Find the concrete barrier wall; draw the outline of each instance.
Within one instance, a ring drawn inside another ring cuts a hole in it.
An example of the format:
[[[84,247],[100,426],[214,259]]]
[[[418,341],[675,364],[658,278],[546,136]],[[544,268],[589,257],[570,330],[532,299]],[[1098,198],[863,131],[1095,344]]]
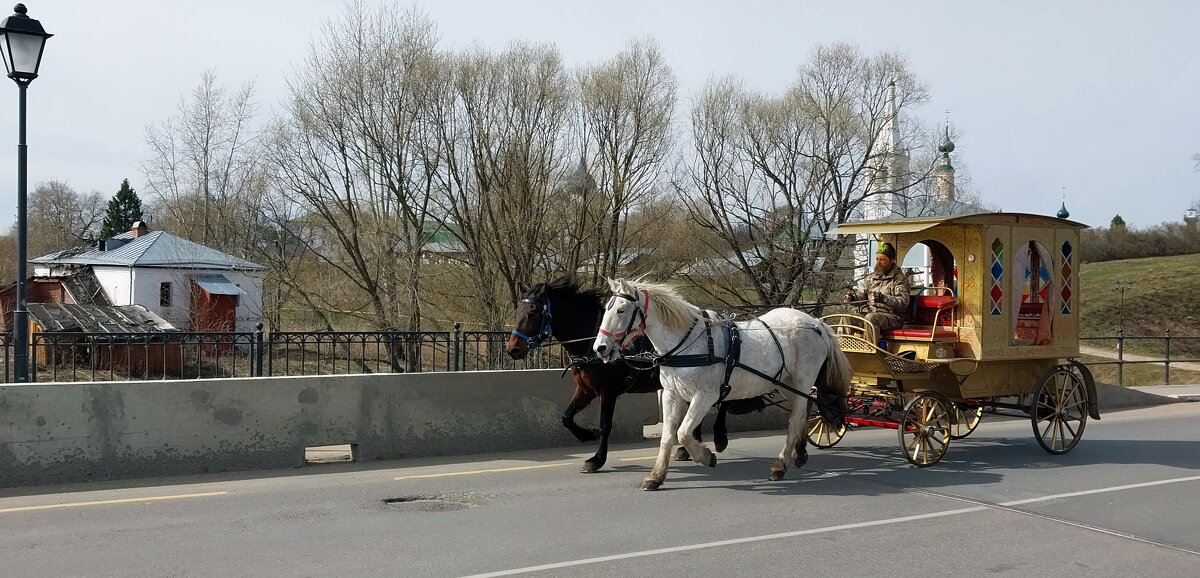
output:
[[[560,424],[574,384],[558,370],[359,375],[105,383],[41,384],[0,386],[0,486],[34,485],[148,476],[175,475],[302,466],[306,447],[354,443],[357,461],[391,460],[407,457],[468,454],[552,447],[578,447],[587,452],[593,445],[580,444]],[[631,393],[618,400],[612,439],[613,443],[643,440],[643,426],[660,421],[656,395]],[[730,430],[736,431],[786,428],[786,413],[770,408],[761,413],[730,417]],[[584,427],[598,422],[598,402],[577,418]]]

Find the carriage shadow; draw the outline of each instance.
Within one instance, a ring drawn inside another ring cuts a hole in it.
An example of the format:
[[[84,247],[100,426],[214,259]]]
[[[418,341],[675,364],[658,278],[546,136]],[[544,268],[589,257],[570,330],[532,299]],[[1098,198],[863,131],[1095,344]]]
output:
[[[737,439],[731,440],[731,449],[721,456],[716,469],[689,462],[672,462],[668,482],[658,491],[679,491],[723,489],[769,495],[878,496],[909,493],[914,488],[949,491],[954,488],[999,483],[1014,472],[1110,465],[1140,465],[1200,471],[1200,441],[1174,440],[1084,440],[1071,452],[1061,455],[1046,454],[1033,439],[981,438],[954,440],[941,461],[931,467],[918,468],[909,464],[895,446],[872,445],[854,446],[851,438],[831,450],[810,448],[809,461],[800,469],[790,465],[785,479],[773,482],[765,479],[773,457],[746,455],[736,451]],[[649,472],[647,464],[620,464],[611,468],[614,474],[633,475]]]

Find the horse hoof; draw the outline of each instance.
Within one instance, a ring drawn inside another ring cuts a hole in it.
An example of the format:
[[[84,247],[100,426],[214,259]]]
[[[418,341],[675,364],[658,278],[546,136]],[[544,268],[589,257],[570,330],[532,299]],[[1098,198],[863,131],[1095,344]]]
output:
[[[794,463],[797,468],[803,467],[806,463],[808,458],[808,452],[803,453],[798,455],[794,458]]]
[[[684,447],[680,447],[676,449],[674,456],[674,460],[679,461],[683,461],[692,459],[689,453]]]
[[[589,461],[585,461],[583,465],[580,470],[581,473],[594,473],[598,471],[603,465],[602,463],[597,463]]]
[[[659,489],[662,485],[662,481],[651,479],[647,479],[643,481],[642,487],[643,491],[655,491]]]
[[[714,444],[716,452],[723,452],[727,448],[728,444],[728,439],[723,437],[718,437],[714,440]]]
[[[713,453],[709,451],[709,458],[706,465],[709,467],[715,467],[717,463],[717,456]]]
[[[768,480],[773,482],[781,480],[783,478],[786,471],[786,465],[782,458],[776,458],[772,464],[768,478]]]

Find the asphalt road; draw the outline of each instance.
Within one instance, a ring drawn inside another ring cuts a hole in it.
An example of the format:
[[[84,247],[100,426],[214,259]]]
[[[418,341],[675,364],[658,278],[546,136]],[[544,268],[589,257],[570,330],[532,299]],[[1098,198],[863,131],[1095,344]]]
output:
[[[774,483],[765,481],[769,464],[782,442],[778,435],[736,435],[715,469],[676,461],[662,492],[641,492],[640,483],[650,465],[654,442],[616,448],[602,474],[578,474],[586,447],[460,459],[310,466],[296,470],[0,491],[0,576],[453,576],[478,575],[599,576],[928,576],[932,575],[1099,576],[1195,575],[1200,558],[1200,402],[1178,404],[1109,414],[1088,424],[1082,443],[1070,454],[1052,457],[1037,447],[1027,420],[989,416],[971,438],[954,442],[942,462],[928,469],[913,468],[899,454],[894,430],[852,430],[836,449],[814,450],[807,466]]]

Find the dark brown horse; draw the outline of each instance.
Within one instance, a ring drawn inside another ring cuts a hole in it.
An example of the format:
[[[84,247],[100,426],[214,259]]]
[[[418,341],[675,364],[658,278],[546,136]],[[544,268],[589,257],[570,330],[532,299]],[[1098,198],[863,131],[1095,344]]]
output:
[[[580,472],[593,474],[606,463],[609,437],[617,398],[624,393],[650,393],[661,389],[657,368],[639,369],[625,362],[606,364],[600,361],[591,349],[601,316],[603,294],[594,290],[581,290],[568,274],[548,283],[539,283],[525,290],[517,306],[515,327],[505,349],[513,359],[522,359],[532,349],[551,336],[569,352],[572,362],[570,367],[576,387],[571,400],[562,416],[562,424],[581,442],[600,440],[597,453],[585,461]],[[575,415],[599,396],[601,405],[600,428],[589,430],[575,424]],[[723,404],[718,407],[717,421],[714,425],[714,439],[716,450],[721,453],[727,445],[726,412]],[[699,436],[699,426],[694,435]]]

